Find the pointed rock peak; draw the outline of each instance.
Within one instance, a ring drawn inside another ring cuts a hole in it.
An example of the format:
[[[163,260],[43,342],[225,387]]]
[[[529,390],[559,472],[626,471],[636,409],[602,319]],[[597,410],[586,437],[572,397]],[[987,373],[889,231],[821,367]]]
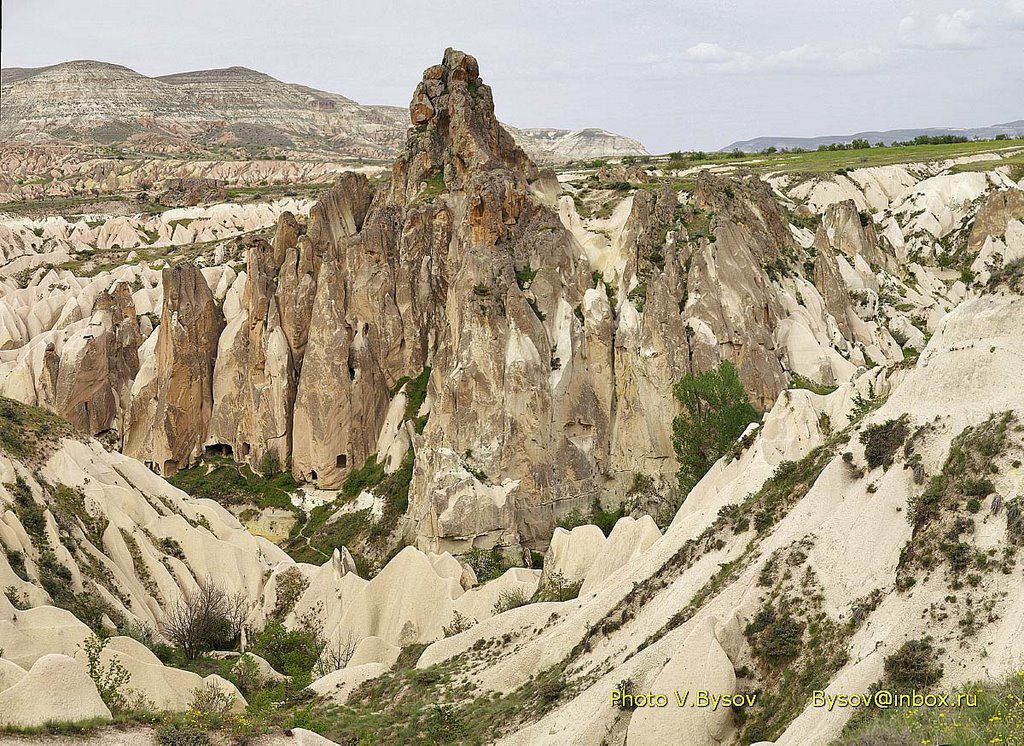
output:
[[[463,190],[472,173],[502,169],[518,172],[530,182],[537,177],[537,168],[496,119],[491,89],[480,79],[478,63],[472,55],[450,48],[445,51],[442,63],[428,68],[414,93],[410,107],[411,128],[404,151],[395,163],[391,195],[400,203],[410,202],[421,196],[433,196],[442,192]]]

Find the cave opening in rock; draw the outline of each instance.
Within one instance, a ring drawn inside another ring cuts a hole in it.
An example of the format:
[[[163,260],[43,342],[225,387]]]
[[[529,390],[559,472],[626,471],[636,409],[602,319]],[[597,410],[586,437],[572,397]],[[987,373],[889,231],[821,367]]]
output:
[[[205,457],[216,457],[233,458],[233,447],[228,444],[218,443],[216,444],[207,445],[204,450]]]
[[[347,468],[347,454],[339,454],[336,459],[336,467],[340,469]]]

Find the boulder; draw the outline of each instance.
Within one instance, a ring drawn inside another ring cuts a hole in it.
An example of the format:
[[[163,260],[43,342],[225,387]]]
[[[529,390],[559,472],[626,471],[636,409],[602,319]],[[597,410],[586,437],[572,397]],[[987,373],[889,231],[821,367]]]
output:
[[[344,704],[353,690],[364,682],[381,675],[387,671],[389,667],[378,662],[372,662],[360,665],[347,667],[331,673],[312,682],[309,687],[320,696],[328,699],[337,704]]]
[[[0,725],[24,728],[38,727],[50,722],[61,722],[68,723],[111,719],[111,713],[100,697],[95,685],[86,670],[72,658],[61,654],[49,654],[38,659],[25,676],[12,686],[0,692]]]

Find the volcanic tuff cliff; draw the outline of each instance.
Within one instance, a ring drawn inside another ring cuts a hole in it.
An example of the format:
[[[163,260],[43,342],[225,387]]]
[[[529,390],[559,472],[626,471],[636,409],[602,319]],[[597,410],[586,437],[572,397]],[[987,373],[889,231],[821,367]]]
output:
[[[0,140],[12,143],[80,142],[113,145],[137,152],[199,153],[211,148],[239,148],[250,152],[300,155],[305,159],[328,156],[390,158],[401,148],[406,112],[399,107],[362,105],[340,95],[280,81],[268,75],[242,67],[196,71],[150,78],[119,65],[80,60],[41,68],[5,68],[2,72],[2,104],[0,120]],[[611,155],[647,155],[642,145],[634,140],[598,129],[575,130],[512,130],[521,144],[542,160],[555,161]]]
[[[409,107],[413,125],[387,185],[374,189],[362,176],[347,175],[312,212],[305,230],[289,213],[282,216],[272,243],[257,238],[248,244],[248,273],[219,342],[213,379],[187,428],[160,418],[180,411],[163,403],[171,389],[156,394],[157,432],[170,433],[167,449],[138,447],[129,429],[128,450],[169,474],[204,451],[229,447],[234,456],[253,465],[289,463],[297,480],[337,489],[349,473],[374,458],[394,472],[408,453],[413,462],[406,532],[425,548],[465,551],[474,546],[544,546],[557,518],[572,509],[587,510],[595,500],[616,503],[636,473],[670,479],[675,467],[671,442],[672,384],[684,374],[732,361],[756,404],[768,408],[788,380],[774,336],[784,312],[764,267],[778,266],[796,245],[775,198],[765,183],[701,176],[693,208],[682,208],[670,190],[637,193],[618,242],[624,265],[597,272],[554,210],[557,188],[551,174],[541,174],[495,119],[490,88],[481,81],[474,58],[449,50],[442,64],[427,69]],[[683,232],[687,211],[716,211],[715,243],[671,241],[672,230]],[[426,399],[419,411],[408,411],[410,382],[428,376]],[[851,365],[840,371],[812,369],[812,378],[848,379]],[[177,312],[165,286],[164,319]],[[164,349],[167,326],[161,324],[157,349]]]
[[[54,343],[25,345],[6,375],[3,391],[59,411],[94,434],[111,430],[127,452],[169,475],[205,454],[226,452],[260,470],[289,466],[297,481],[334,489],[368,463],[411,482],[398,533],[427,549],[464,552],[474,546],[544,547],[558,518],[596,503],[617,508],[630,486],[652,480],[669,489],[676,467],[672,442],[673,385],[681,376],[733,362],[754,405],[767,411],[796,375],[825,387],[851,380],[876,363],[901,361],[904,354],[887,325],[920,347],[921,334],[905,312],[882,306],[875,269],[894,265],[902,228],[894,218],[882,237],[853,201],[832,200],[815,233],[794,227],[785,195],[757,177],[700,173],[687,199],[665,186],[639,190],[619,204],[604,230],[588,231],[551,172],[540,171],[494,117],[493,98],[472,57],[449,49],[442,63],[426,70],[410,104],[411,128],[388,181],[374,185],[362,175],[347,172],[302,221],[280,207],[272,239],[249,236],[235,248],[247,258],[243,274],[224,267],[163,269],[159,325],[143,317],[142,329],[84,305],[75,318],[91,316],[82,353],[68,340],[55,310],[38,323]],[[996,191],[978,221],[995,231],[1013,218],[1016,202]],[[124,246],[141,245],[140,230],[124,219],[106,240]],[[952,305],[936,288],[916,287],[917,303],[937,311]],[[170,242],[219,236],[195,224],[174,226]],[[149,336],[135,363],[124,345],[137,334]],[[87,355],[110,362],[110,375],[99,382]],[[119,302],[152,305],[155,293],[144,289]],[[11,323],[13,347],[36,334]],[[152,270],[138,277],[126,268],[125,281],[152,284]],[[913,194],[902,214],[919,221]]]
[[[405,733],[422,714],[441,712],[460,738],[511,743],[728,744],[774,739],[780,744],[830,743],[852,711],[808,706],[810,691],[861,692],[888,677],[886,662],[907,642],[928,638],[942,651],[944,687],[1018,670],[1024,646],[1021,569],[1024,395],[1014,375],[1024,354],[1024,186],[1008,167],[962,173],[953,162],[920,163],[811,175],[629,172],[630,193],[600,183],[619,179],[625,165],[560,185],[530,160],[494,119],[492,99],[472,57],[449,49],[412,95],[409,135],[388,181],[347,173],[315,205],[301,200],[180,208],[155,215],[10,218],[0,224],[0,394],[55,411],[124,453],[109,449],[43,410],[0,399],[0,725],[38,726],[53,718],[109,718],[79,650],[91,626],[163,637],[161,622],[205,578],[244,598],[245,622],[256,630],[274,618],[295,629],[313,614],[332,643],[350,647],[351,658],[313,681],[314,708],[342,742]],[[386,539],[371,573],[347,537],[310,565],[251,533],[219,502],[189,497],[143,466],[171,473],[209,450],[270,471],[289,464],[296,477],[324,486],[386,470],[384,481],[311,512],[326,526],[344,526],[357,507]],[[706,370],[733,361],[750,397],[765,412],[678,505],[634,504],[606,535],[597,525],[551,529],[568,509],[642,501],[673,483],[672,384],[686,372]],[[199,684],[216,685],[238,710],[245,700],[226,681],[165,666],[142,643],[114,635],[102,659],[120,661],[157,710],[183,711]],[[638,692],[693,688],[758,695],[748,709],[609,707],[609,692],[628,685]],[[544,549],[544,571],[518,566],[483,584],[460,556],[469,546]],[[403,538],[419,544],[388,555]],[[534,602],[507,609],[510,596]],[[351,717],[331,720],[336,703]]]

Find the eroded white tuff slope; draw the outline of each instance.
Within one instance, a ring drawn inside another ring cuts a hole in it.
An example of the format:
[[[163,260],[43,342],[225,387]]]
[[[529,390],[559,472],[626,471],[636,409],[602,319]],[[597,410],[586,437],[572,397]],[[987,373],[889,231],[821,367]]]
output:
[[[718,463],[690,495],[663,537],[649,519],[621,519],[607,539],[592,526],[556,533],[545,572],[584,582],[578,600],[532,604],[495,615],[493,606],[501,591],[519,586],[527,596],[537,587],[539,572],[515,569],[481,587],[456,559],[405,549],[369,582],[355,574],[343,551],[321,567],[293,563],[274,545],[249,535],[220,505],[187,497],[129,457],[65,437],[59,425],[36,430],[38,454],[0,460],[7,510],[0,525],[0,579],[31,611],[15,610],[4,597],[1,626],[9,719],[37,724],[46,714],[17,694],[31,682],[23,672],[78,677],[71,711],[102,717],[74,659],[89,630],[69,612],[50,607],[54,566],[43,554],[49,550],[69,574],[68,588],[109,623],[141,622],[155,627],[178,596],[208,575],[253,600],[248,617],[255,626],[281,607],[277,593],[284,574],[301,576],[304,590],[286,613],[287,624],[314,608],[332,638],[356,648],[347,665],[312,685],[319,695],[344,702],[357,682],[380,675],[394,664],[401,646],[438,639],[423,652],[418,667],[462,661],[441,683],[473,682],[474,687],[508,694],[553,671],[573,685],[568,695],[532,710],[503,739],[513,743],[663,742],[668,734],[686,734],[687,744],[744,743],[752,734],[739,728],[729,712],[715,714],[675,708],[631,712],[608,706],[609,691],[626,678],[641,691],[671,689],[690,683],[719,691],[772,690],[771,669],[762,668],[744,631],[772,593],[789,594],[797,605],[814,597],[826,615],[829,687],[834,691],[862,690],[881,677],[882,660],[905,640],[931,634],[946,651],[946,685],[1003,674],[1020,658],[1022,595],[1014,552],[1003,556],[950,604],[951,568],[941,558],[929,574],[905,560],[905,547],[915,539],[906,517],[914,500],[942,469],[952,445],[969,448],[971,428],[984,428],[994,414],[1024,407],[1011,373],[1024,351],[1019,321],[1024,310],[1021,296],[997,295],[966,301],[944,320],[915,368],[869,374],[825,397],[797,389],[780,397],[745,450]],[[1012,421],[992,475],[994,487],[962,538],[979,549],[1014,547],[1006,532],[1007,512],[993,509],[997,495],[1005,504],[1020,492],[1022,439],[1019,420]],[[198,677],[161,667],[146,650],[130,639],[115,638],[105,655],[118,657],[132,672],[135,685],[171,710],[183,707]],[[777,743],[824,743],[839,732],[848,713],[803,707],[797,699]],[[907,415],[909,455],[899,447],[892,468],[868,468],[859,433]],[[43,510],[44,527],[23,524],[25,497]],[[457,611],[474,626],[440,640]],[[991,614],[964,627],[970,604],[987,604]],[[768,565],[791,568],[801,582],[788,585]],[[966,380],[987,397],[957,397]],[[772,713],[754,709],[746,723],[771,722]],[[884,403],[864,417],[864,401]],[[790,663],[797,672],[806,662],[800,655]],[[806,656],[816,649],[813,639],[805,639]],[[910,573],[918,583],[896,582]],[[496,651],[485,641],[504,639]]]

